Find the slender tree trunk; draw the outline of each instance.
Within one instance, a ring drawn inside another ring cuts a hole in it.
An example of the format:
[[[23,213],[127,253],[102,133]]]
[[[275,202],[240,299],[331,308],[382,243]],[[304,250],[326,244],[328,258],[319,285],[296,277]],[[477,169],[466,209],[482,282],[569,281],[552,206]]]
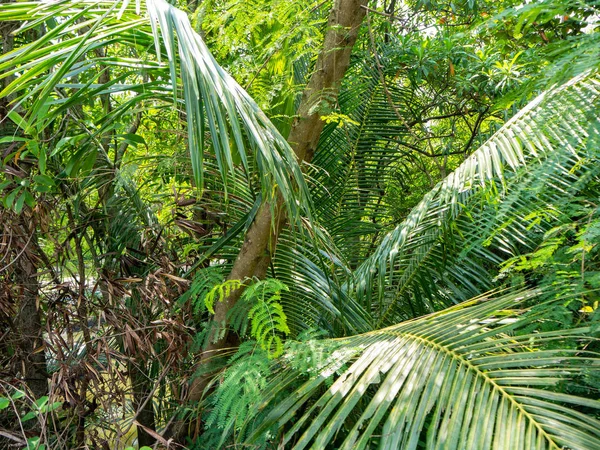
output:
[[[13,321],[15,349],[20,365],[19,371],[31,393],[37,398],[48,394],[48,382],[46,368],[46,361],[43,343],[43,331],[38,299],[39,291],[39,284],[37,270],[38,257],[36,255],[37,241],[35,212],[26,207],[19,216],[9,212],[5,215],[13,224],[12,231],[19,236],[13,236],[13,241],[14,248],[7,249],[10,258],[2,260],[14,264],[14,280],[18,293],[16,314]],[[0,23],[0,38],[2,42],[2,53],[6,54],[13,49],[14,43],[12,32],[19,24],[12,22]],[[12,97],[5,97],[0,100],[0,122],[10,110],[9,103]],[[14,134],[16,130],[4,129],[10,126],[8,120],[0,124],[0,136]],[[12,81],[12,77],[6,77],[0,83],[2,89]],[[0,148],[0,157],[5,158],[3,148]],[[13,0],[0,0],[0,3],[8,3]]]
[[[362,6],[366,5],[366,0],[336,0],[329,17],[323,46],[317,60],[315,69],[303,93],[297,115],[292,124],[288,140],[300,162],[311,162],[324,125],[320,113],[323,109],[335,107],[341,82],[350,63],[350,55],[366,12]],[[256,276],[263,279],[275,250],[279,232],[285,221],[283,204],[280,198],[275,205],[264,203],[260,208],[245,237],[244,242],[228,277],[229,280],[246,280]],[[227,327],[227,314],[239,299],[245,287],[241,287],[216,304],[213,322],[217,327]],[[237,338],[230,333],[226,333],[224,337],[215,342],[211,341],[200,356],[200,364],[205,364],[228,348],[237,345]],[[188,400],[197,401],[201,399],[210,380],[211,375],[195,378],[192,384]],[[180,437],[185,434],[185,430],[177,430],[176,434]],[[272,205],[276,219],[273,227]]]
[[[37,274],[37,261],[34,250],[35,246],[33,241],[37,239],[35,227],[32,220],[23,213],[18,219],[23,234],[19,240],[25,246],[22,254],[15,262],[15,282],[18,287],[18,297],[17,312],[14,321],[14,326],[17,332],[16,340],[18,356],[21,366],[20,371],[25,382],[35,398],[39,398],[48,394],[48,382],[41,316],[38,305],[39,285]]]
[[[137,366],[142,362],[138,359],[135,363],[128,363],[128,370],[132,385],[133,402],[136,413],[136,419],[143,427],[137,426],[138,445],[141,446],[153,446],[157,440],[144,429],[147,428],[153,431],[155,430],[155,417],[152,398],[153,396],[153,382],[144,366]]]

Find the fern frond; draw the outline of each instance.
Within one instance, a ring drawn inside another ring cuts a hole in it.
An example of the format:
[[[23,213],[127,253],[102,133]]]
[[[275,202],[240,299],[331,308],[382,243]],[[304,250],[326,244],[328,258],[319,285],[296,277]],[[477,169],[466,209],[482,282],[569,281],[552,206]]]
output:
[[[255,405],[260,401],[262,391],[266,387],[271,363],[266,353],[257,347],[257,343],[253,341],[248,341],[241,344],[237,352],[229,361],[229,366],[223,377],[222,381],[216,390],[213,399],[214,408],[208,417],[206,423],[207,427],[216,426],[220,429],[227,431],[232,429],[239,430],[244,422],[255,413]]]
[[[211,314],[215,314],[214,307],[215,301],[221,302],[227,297],[235,290],[239,289],[242,285],[242,282],[239,280],[227,280],[222,283],[216,285],[205,295],[204,299],[204,303],[207,309]]]
[[[275,279],[264,279],[256,282],[248,286],[237,303],[228,314],[229,325],[242,336],[247,334],[258,343],[261,348],[266,351],[270,358],[278,357],[283,351],[283,338],[290,334],[287,318],[281,303],[281,291],[290,291],[286,285]],[[216,286],[211,292],[212,296],[207,300],[214,303],[214,297],[227,292],[228,287],[224,284]],[[237,289],[235,284],[229,283],[229,289]],[[248,334],[248,325],[250,325],[250,330]]]
[[[206,296],[213,290],[215,286],[219,284],[223,278],[221,267],[208,267],[198,271],[194,276],[188,290],[180,297],[179,302],[181,304],[190,301],[195,315],[202,313],[207,308],[206,301]]]

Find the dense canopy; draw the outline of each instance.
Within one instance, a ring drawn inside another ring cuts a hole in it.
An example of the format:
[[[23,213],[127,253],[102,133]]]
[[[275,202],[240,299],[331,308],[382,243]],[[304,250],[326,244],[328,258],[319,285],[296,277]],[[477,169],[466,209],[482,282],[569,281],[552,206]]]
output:
[[[297,449],[598,449],[600,443],[600,9],[597,0],[298,0],[73,0],[9,1],[0,2],[0,437],[0,449],[284,448]]]

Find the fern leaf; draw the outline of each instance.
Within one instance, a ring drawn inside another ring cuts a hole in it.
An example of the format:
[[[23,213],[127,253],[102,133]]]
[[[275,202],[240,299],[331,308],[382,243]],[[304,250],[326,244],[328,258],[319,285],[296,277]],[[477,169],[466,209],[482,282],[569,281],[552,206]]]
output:
[[[266,351],[269,358],[275,358],[281,355],[283,351],[283,344],[282,335],[286,336],[290,334],[290,330],[287,323],[287,318],[280,302],[282,290],[288,291],[289,289],[286,285],[279,281],[274,279],[267,279],[258,282],[249,287],[242,296],[243,300],[254,304],[250,309],[247,316],[251,323],[251,329],[250,334],[258,343],[262,349]]]
[[[226,281],[213,287],[206,295],[204,298],[204,302],[207,309],[211,314],[215,314],[214,307],[215,301],[223,302],[224,298],[230,295],[232,291],[240,288],[243,283],[239,280],[226,280]]]
[[[206,422],[207,427],[216,426],[220,429],[225,431],[233,429],[239,430],[247,419],[251,418],[256,410],[255,406],[261,399],[261,394],[266,386],[268,376],[270,372],[270,362],[265,352],[260,349],[254,341],[247,341],[241,345],[237,353],[229,360],[230,366],[225,373],[223,380],[214,395],[213,400],[214,407]]]

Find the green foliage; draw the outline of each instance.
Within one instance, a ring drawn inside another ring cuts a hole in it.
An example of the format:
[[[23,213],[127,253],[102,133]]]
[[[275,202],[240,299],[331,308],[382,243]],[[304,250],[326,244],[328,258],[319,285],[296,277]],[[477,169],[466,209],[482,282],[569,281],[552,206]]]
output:
[[[323,24],[327,10],[320,3],[313,0],[306,0],[291,2],[283,0],[253,1],[210,0],[203,3],[198,12],[198,21],[204,36],[219,62],[224,65],[248,92],[284,136],[288,134],[298,101],[310,69],[310,62],[315,56],[322,38]]]
[[[208,427],[217,426],[224,436],[233,431],[239,431],[244,424],[257,413],[257,405],[261,402],[263,391],[266,386],[270,371],[271,363],[269,355],[252,341],[243,342],[234,356],[229,360],[228,367],[223,376],[220,384],[213,396],[213,402],[214,408],[205,422]],[[222,440],[217,447],[222,445]]]
[[[350,360],[363,349],[359,347],[354,347],[345,344],[349,343],[343,340],[335,341],[325,339],[319,336],[319,333],[312,333],[299,336],[297,340],[291,340],[286,342],[285,351],[281,358],[285,365],[289,365],[290,369],[299,374],[313,378],[327,374],[342,373],[346,367],[346,362]]]
[[[213,268],[209,267],[198,271],[194,277],[189,288],[179,299],[179,303],[183,304],[190,301],[195,315],[199,316],[202,312],[208,308],[206,299],[209,293],[216,289],[221,282],[223,276],[220,268]],[[214,315],[214,310],[212,309],[215,299],[216,291],[213,295],[210,312]]]
[[[552,84],[561,83],[578,74],[597,66],[596,56],[599,36],[597,25],[597,15],[600,4],[596,0],[584,1],[541,0],[525,4],[511,5],[495,14],[493,19],[483,24],[489,36],[489,31],[499,28],[505,28],[504,34],[507,40],[526,43],[529,48],[527,52],[528,66],[537,71],[531,82],[523,84],[517,95],[521,96]]]
[[[41,439],[40,437],[31,437],[27,439],[27,446],[22,449],[23,450],[44,450],[46,449],[46,445],[40,443]]]
[[[559,331],[542,331],[540,325],[546,319],[543,308],[528,310],[528,303],[534,301],[541,307],[550,307],[557,299],[541,300],[538,292],[526,291],[490,298],[475,299],[443,312],[332,344],[330,356],[335,356],[335,366],[348,365],[337,374],[329,366],[294,389],[294,393],[278,397],[277,393],[288,389],[290,369],[274,376],[265,392],[265,407],[269,413],[253,431],[248,444],[272,427],[282,430],[281,443],[288,448],[330,448],[361,449],[379,445],[385,448],[417,449],[421,446],[453,448],[489,448],[499,444],[513,450],[550,447],[595,448],[600,441],[596,419],[565,409],[583,407],[596,411],[600,410],[600,401],[566,394],[567,386],[577,386],[588,373],[597,373],[598,358],[595,353],[583,349],[593,343],[590,325],[582,325]],[[586,393],[593,396],[594,386],[588,385]],[[330,378],[334,383],[323,389]]]
[[[242,282],[239,280],[227,280],[222,283],[217,284],[208,291],[204,297],[203,302],[207,309],[211,314],[215,314],[214,307],[215,301],[221,302],[227,297],[234,291],[238,289],[242,286]]]
[[[51,369],[64,384],[52,385],[85,411],[89,397],[98,396],[97,410],[85,416],[86,432],[122,436],[112,408],[128,415],[133,384],[123,379],[123,360],[144,371],[157,424],[169,423],[191,373],[214,374],[214,392],[201,403],[205,431],[196,444],[210,449],[241,445],[330,448],[476,448],[599,447],[597,408],[600,265],[599,158],[598,2],[594,1],[418,0],[384,2],[380,15],[369,10],[338,98],[327,94],[315,110],[326,124],[306,181],[285,139],[321,45],[331,1],[201,1],[191,23],[183,12],[164,0],[109,2],[68,0],[61,2],[12,2],[0,4],[1,38],[16,48],[0,56],[0,110],[8,119],[0,124],[0,206],[16,224],[20,214],[33,212],[27,232],[3,220],[1,233],[11,252],[0,264],[15,269],[23,256],[33,264],[43,289],[38,297]],[[285,201],[290,226],[280,232],[268,280],[224,280],[261,205],[278,197]],[[16,420],[29,425],[63,409],[43,396],[37,402],[20,400]],[[198,352],[230,331],[243,341],[233,358],[224,352],[197,367]],[[15,278],[0,272],[0,321],[14,327]],[[235,290],[246,289],[228,317],[226,327],[212,322],[215,306]],[[75,434],[73,426],[58,424],[46,436]],[[507,289],[491,299],[476,297],[493,286]],[[0,397],[0,412],[8,414],[13,398]],[[32,436],[27,447],[52,445]],[[82,283],[80,291],[62,282],[69,278]],[[83,343],[82,330],[91,332],[91,342]]]
[[[269,358],[276,358],[283,352],[284,338],[290,334],[287,317],[281,302],[281,293],[289,291],[288,287],[277,279],[256,280],[245,289],[240,299],[228,314],[229,326],[241,336],[247,336],[256,341],[260,348],[265,351]],[[195,314],[198,315],[206,309],[211,315],[215,313],[214,306],[216,302],[221,302],[234,291],[239,289],[245,284],[238,280],[227,280],[222,282],[220,268],[207,268],[199,271],[187,292],[181,297],[180,302],[185,302],[190,300]],[[197,334],[196,341],[202,347],[208,337],[216,332],[219,337],[225,332],[215,325],[202,324],[202,331]]]
[[[178,67],[180,71],[188,125],[188,143],[191,154],[191,161],[196,183],[202,189],[204,181],[204,154],[206,146],[205,126],[210,132],[210,146],[216,157],[216,162],[223,180],[226,195],[230,187],[230,179],[234,185],[237,175],[234,165],[239,163],[248,173],[252,168],[262,172],[259,179],[263,199],[273,198],[277,191],[283,197],[291,219],[298,221],[300,214],[309,214],[310,200],[304,178],[290,145],[249,95],[215,60],[202,38],[195,31],[184,13],[163,0],[149,0],[147,4],[152,34],[156,48],[157,59],[161,61],[161,45],[164,45],[167,54],[173,92],[177,92],[178,79],[175,75]],[[175,35],[178,41],[175,46]]]
[[[559,211],[575,197],[596,185],[593,181],[598,177],[597,150],[599,123],[594,114],[595,106],[582,98],[598,98],[597,71],[591,71],[540,95],[501,129],[422,200],[411,212],[402,224],[386,235],[377,250],[355,271],[357,294],[362,301],[377,308],[380,325],[389,324],[437,309],[443,304],[464,300],[492,287],[499,262],[536,245],[542,231],[553,219],[537,227],[531,212],[542,210],[550,203]],[[586,133],[582,138],[570,123],[579,123]],[[388,313],[397,314],[403,309],[405,315],[396,315],[389,321]],[[533,227],[529,231],[524,217],[529,217]]]
[[[37,163],[31,171],[17,170],[7,177],[4,173],[0,179],[0,197],[5,208],[12,209],[15,213],[20,214],[25,206],[32,208],[36,205],[36,197],[54,192],[56,188],[56,182],[46,173],[47,165],[46,148],[35,140],[17,136],[13,137],[7,136],[0,139],[0,143],[5,142],[13,144],[13,151],[5,153],[2,164],[12,163],[26,165],[34,159]],[[1,182],[2,178],[7,179]]]
[[[1,419],[8,420],[21,429],[33,429],[33,432],[28,435],[26,445],[22,450],[45,450],[48,446],[42,442],[46,442],[48,437],[40,436],[39,425],[50,420],[55,420],[58,418],[57,413],[61,414],[62,401],[49,402],[49,396],[43,396],[37,399],[33,399],[27,396],[23,390],[15,389],[13,393],[8,397],[0,396],[0,411],[6,410]],[[33,420],[39,423],[32,425],[31,420]]]
[[[277,358],[283,351],[283,338],[289,334],[290,330],[287,323],[287,317],[280,302],[282,291],[289,291],[288,287],[278,280],[269,278],[264,280],[259,280],[247,287],[235,308],[231,312],[231,326],[243,335],[248,334],[267,354],[269,358]],[[250,324],[250,329],[248,333],[248,320]]]
[[[533,251],[511,258],[503,263],[499,278],[507,278],[510,284],[521,282],[544,289],[553,289],[557,286],[564,286],[563,290],[556,293],[558,298],[567,296],[568,300],[548,311],[547,328],[560,329],[573,323],[584,322],[598,309],[600,281],[600,255],[598,251],[598,237],[600,233],[600,212],[597,206],[589,203],[585,197],[574,198],[567,204],[552,206],[553,212],[559,216],[561,224],[555,226],[545,233],[541,242]],[[534,220],[546,212],[540,210],[529,217]]]
[[[32,419],[36,417],[40,414],[51,412],[62,406],[62,402],[54,402],[48,405],[49,396],[44,396],[36,399],[33,405],[33,410],[29,412],[20,418],[20,422],[25,422]]]

